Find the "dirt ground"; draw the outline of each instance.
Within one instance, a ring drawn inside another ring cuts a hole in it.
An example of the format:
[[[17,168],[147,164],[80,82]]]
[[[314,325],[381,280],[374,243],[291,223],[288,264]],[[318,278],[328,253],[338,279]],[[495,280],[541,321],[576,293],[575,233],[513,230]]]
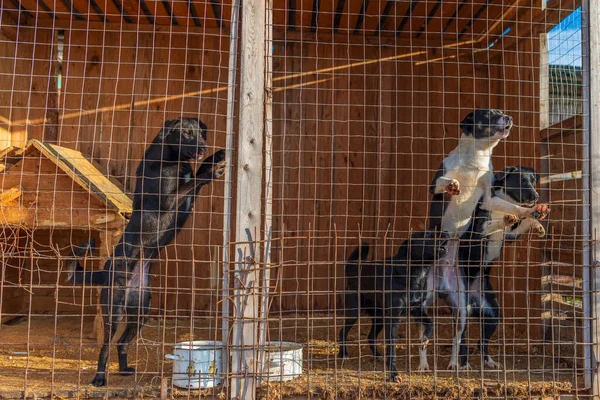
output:
[[[416,332],[408,335],[402,330],[398,348],[398,365],[401,372],[399,382],[386,382],[382,362],[373,360],[365,341],[369,330],[368,319],[361,320],[360,347],[357,342],[358,328],[351,333],[349,351],[352,358],[343,362],[337,359],[336,339],[341,320],[326,314],[290,314],[271,320],[269,327],[269,339],[303,343],[303,375],[289,382],[264,384],[259,389],[260,398],[269,399],[297,396],[319,398],[375,398],[486,397],[526,398],[532,396],[554,396],[564,393],[572,393],[582,387],[583,375],[578,363],[567,360],[554,362],[542,345],[528,345],[524,339],[513,338],[507,328],[502,333],[503,340],[493,343],[491,349],[494,357],[506,367],[499,371],[481,370],[479,353],[471,354],[472,370],[458,373],[446,371],[450,350],[450,337],[436,337],[429,349],[429,363],[434,371],[422,373],[416,371],[418,360]],[[115,373],[109,375],[109,387],[98,389],[88,385],[94,374],[99,348],[92,336],[92,319],[69,316],[37,315],[0,326],[0,398],[36,398],[53,396],[58,398],[81,397],[157,397],[163,384],[171,396],[226,398],[222,388],[189,391],[173,387],[171,383],[172,362],[163,357],[172,351],[172,344],[179,341],[220,338],[220,319],[182,318],[150,319],[137,342],[132,345],[129,354],[130,365],[136,367],[136,376],[122,377]],[[117,372],[116,351],[112,345],[110,371]],[[161,382],[161,376],[170,378]]]

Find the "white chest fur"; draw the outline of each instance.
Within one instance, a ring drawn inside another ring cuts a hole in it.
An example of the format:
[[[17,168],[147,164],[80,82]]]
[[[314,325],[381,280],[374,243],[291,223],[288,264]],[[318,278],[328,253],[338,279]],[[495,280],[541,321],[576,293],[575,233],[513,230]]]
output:
[[[489,177],[492,170],[491,159],[491,149],[480,150],[470,149],[469,146],[462,146],[459,144],[443,161],[444,171],[444,176],[448,178],[458,180],[461,191],[459,195],[451,197],[448,205],[442,218],[442,230],[447,232],[452,236],[460,236],[465,232],[479,200],[486,190],[490,187],[491,183],[486,181]]]

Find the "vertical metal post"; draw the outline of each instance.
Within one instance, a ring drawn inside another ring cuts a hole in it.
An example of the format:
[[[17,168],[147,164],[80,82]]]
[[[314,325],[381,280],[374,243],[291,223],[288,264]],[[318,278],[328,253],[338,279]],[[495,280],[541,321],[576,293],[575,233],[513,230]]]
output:
[[[238,38],[239,16],[240,0],[234,0],[232,6],[230,33],[229,50],[227,105],[226,138],[226,160],[227,164],[225,176],[224,201],[223,242],[223,275],[222,286],[223,290],[222,299],[222,342],[227,346],[229,338],[229,320],[230,316],[229,307],[229,288],[230,258],[229,254],[230,248],[230,237],[232,206],[232,174],[233,168],[232,164],[233,154],[235,115],[235,96],[236,90]],[[224,372],[229,371],[229,355],[226,351]]]
[[[598,358],[598,345],[600,334],[597,324],[597,318],[600,313],[600,306],[595,291],[600,285],[600,270],[594,266],[600,258],[600,247],[591,244],[600,225],[600,103],[599,99],[600,87],[600,4],[595,0],[585,0],[582,4],[582,34],[584,94],[584,163],[583,167],[584,183],[584,278],[583,283],[585,324],[584,329],[586,386],[591,388],[595,396],[599,395],[598,380],[598,372],[596,366]]]
[[[259,368],[261,368],[260,374],[262,374],[262,367],[264,363],[265,346],[267,341],[269,304],[269,297],[271,262],[270,254],[271,250],[272,216],[272,114],[273,91],[272,84],[273,29],[273,0],[266,0],[266,25],[265,98],[264,154],[265,186],[265,197],[263,230],[264,256],[263,262],[265,267],[263,271],[261,304],[259,332]]]

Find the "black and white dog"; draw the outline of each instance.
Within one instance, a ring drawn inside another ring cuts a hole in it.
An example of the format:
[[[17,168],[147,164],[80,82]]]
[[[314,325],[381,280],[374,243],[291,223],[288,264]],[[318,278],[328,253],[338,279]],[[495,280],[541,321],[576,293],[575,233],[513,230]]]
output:
[[[455,314],[461,316],[458,322],[461,335],[460,342],[454,341],[450,368],[469,368],[467,351],[465,340],[467,316],[481,319],[481,340],[479,345],[485,366],[489,368],[502,368],[490,357],[488,348],[489,340],[496,330],[500,316],[500,308],[490,280],[491,263],[499,258],[505,240],[514,241],[522,234],[531,230],[541,237],[545,236],[545,230],[539,221],[532,217],[519,219],[512,215],[490,212],[482,209],[482,198],[476,208],[470,227],[461,237],[460,244],[453,242],[454,248],[447,251],[440,264],[449,268],[436,270],[441,276],[441,281],[448,285],[448,281],[459,282],[458,290],[441,291],[439,295],[443,295]],[[535,187],[540,177],[531,167],[509,167],[495,175],[493,186],[493,196],[499,197],[517,205],[528,206],[535,205],[539,197]],[[420,370],[428,369],[426,346],[422,346],[420,352]],[[429,291],[429,295],[423,305],[426,310],[433,301],[433,294]],[[537,217],[542,220],[550,210],[546,205]],[[424,337],[421,342],[427,343],[430,337]],[[453,256],[452,252],[458,250],[458,258]],[[467,307],[463,312],[459,307]]]
[[[519,218],[535,216],[543,216],[547,207],[543,204],[536,207],[525,207],[512,203],[501,197],[492,195],[492,186],[494,175],[491,159],[493,149],[498,145],[500,141],[508,136],[513,125],[512,117],[504,115],[501,111],[492,109],[479,109],[467,115],[461,123],[462,135],[456,148],[442,161],[441,165],[434,178],[430,188],[433,197],[430,207],[430,229],[436,228],[448,233],[452,237],[460,237],[469,227],[474,211],[481,198],[481,208],[487,211],[515,215]]]
[[[541,204],[536,207],[525,207],[493,194],[492,187],[494,176],[491,158],[493,150],[501,140],[508,136],[513,125],[512,117],[505,115],[500,110],[488,109],[478,109],[466,116],[461,123],[462,135],[457,146],[442,162],[430,187],[433,198],[430,208],[430,229],[440,229],[445,232],[452,238],[460,238],[468,229],[472,221],[473,213],[479,203],[481,210],[512,215],[506,223],[528,217],[543,218],[547,212],[548,206]],[[450,307],[454,310],[457,321],[453,343],[452,356],[448,368],[453,369],[459,368],[458,355],[462,337],[466,328],[467,310],[464,282],[460,277],[457,263],[459,243],[451,240],[446,256],[439,260],[430,271],[427,283],[428,294],[422,306],[425,310],[432,304],[434,297],[443,297]],[[422,361],[419,369],[424,369],[428,366]],[[424,340],[424,349],[428,340]]]
[[[354,250],[349,257],[346,265],[345,322],[339,333],[339,358],[349,358],[346,343],[349,332],[363,311],[373,319],[368,339],[372,353],[377,359],[382,357],[376,346],[376,338],[385,326],[386,364],[392,381],[397,378],[396,357],[396,343],[400,318],[408,315],[410,310],[409,291],[422,292],[427,272],[434,260],[444,255],[445,251],[446,235],[428,231],[420,231],[415,233],[400,246],[396,255],[381,261],[366,261],[370,246],[363,244]],[[414,316],[425,326],[432,326],[428,316],[420,313],[420,308]]]
[[[531,231],[541,238],[545,236],[545,230],[542,224],[535,218],[529,218],[513,220],[512,216],[489,212],[482,209],[479,205],[476,209],[471,227],[461,238],[461,244],[459,252],[459,261],[468,294],[469,317],[477,318],[481,323],[481,338],[479,346],[485,367],[494,369],[501,368],[500,364],[496,363],[489,354],[488,346],[490,339],[495,332],[500,318],[500,310],[496,295],[490,281],[490,272],[493,262],[499,258],[505,241],[513,241],[518,239],[521,235]],[[535,187],[540,178],[535,169],[519,166],[508,166],[502,171],[496,174],[493,186],[494,196],[500,197],[516,204],[530,206],[536,203],[540,199]],[[461,349],[461,366],[468,365],[466,349]]]
[[[168,120],[146,151],[136,173],[137,178],[133,202],[133,213],[120,240],[102,271],[85,271],[76,258],[69,266],[70,272],[68,280],[75,283],[102,287],[100,300],[104,322],[104,342],[99,355],[97,374],[90,384],[101,387],[106,384],[106,368],[109,344],[120,322],[126,317],[126,327],[117,345],[120,374],[131,375],[136,371],[127,364],[128,346],[146,320],[150,305],[150,264],[163,248],[171,242],[190,216],[194,201],[201,188],[224,174],[225,152],[220,150],[204,160],[193,178],[191,161],[201,159],[208,150],[206,139],[207,126],[196,118],[180,118]],[[79,256],[82,248],[85,253],[92,243],[82,245],[74,254]]]

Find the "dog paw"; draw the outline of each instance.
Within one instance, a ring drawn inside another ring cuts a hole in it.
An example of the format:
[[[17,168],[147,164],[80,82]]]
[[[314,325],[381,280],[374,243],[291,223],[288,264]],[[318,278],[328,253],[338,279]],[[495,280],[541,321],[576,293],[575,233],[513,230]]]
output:
[[[391,372],[389,377],[389,381],[392,382],[401,382],[401,380],[399,374],[396,372]]]
[[[546,204],[540,204],[535,207],[535,208],[532,213],[532,217],[537,220],[544,220],[548,215],[550,211],[550,207]]]
[[[464,365],[459,367],[459,370],[464,371],[468,371],[472,370],[471,366],[468,362]]]
[[[430,370],[429,364],[426,362],[422,363],[421,362],[417,368],[417,371],[420,372],[425,372]]]
[[[121,369],[119,372],[121,376],[133,376],[135,373],[135,368],[131,367],[128,367]]]
[[[500,370],[504,369],[503,368],[503,366],[499,363],[496,362],[492,359],[490,358],[484,361],[484,366],[489,369]]]
[[[96,387],[101,387],[106,385],[106,378],[105,373],[97,373],[93,380],[89,383],[92,385]]]
[[[451,196],[455,196],[460,194],[460,186],[458,181],[456,180],[452,180],[446,187],[445,189],[447,193]]]
[[[508,214],[503,217],[504,224],[507,226],[511,226],[515,224],[519,221],[519,219],[516,215]]]
[[[448,364],[447,369],[448,370],[455,371],[459,369],[459,367],[457,363],[453,361],[452,361]]]
[[[539,238],[543,238],[546,234],[545,228],[538,222],[536,220],[536,224],[532,227],[532,231],[537,234]]]
[[[226,163],[224,161],[220,163],[219,163],[215,169],[213,171],[213,177],[214,179],[218,179],[224,176]]]

